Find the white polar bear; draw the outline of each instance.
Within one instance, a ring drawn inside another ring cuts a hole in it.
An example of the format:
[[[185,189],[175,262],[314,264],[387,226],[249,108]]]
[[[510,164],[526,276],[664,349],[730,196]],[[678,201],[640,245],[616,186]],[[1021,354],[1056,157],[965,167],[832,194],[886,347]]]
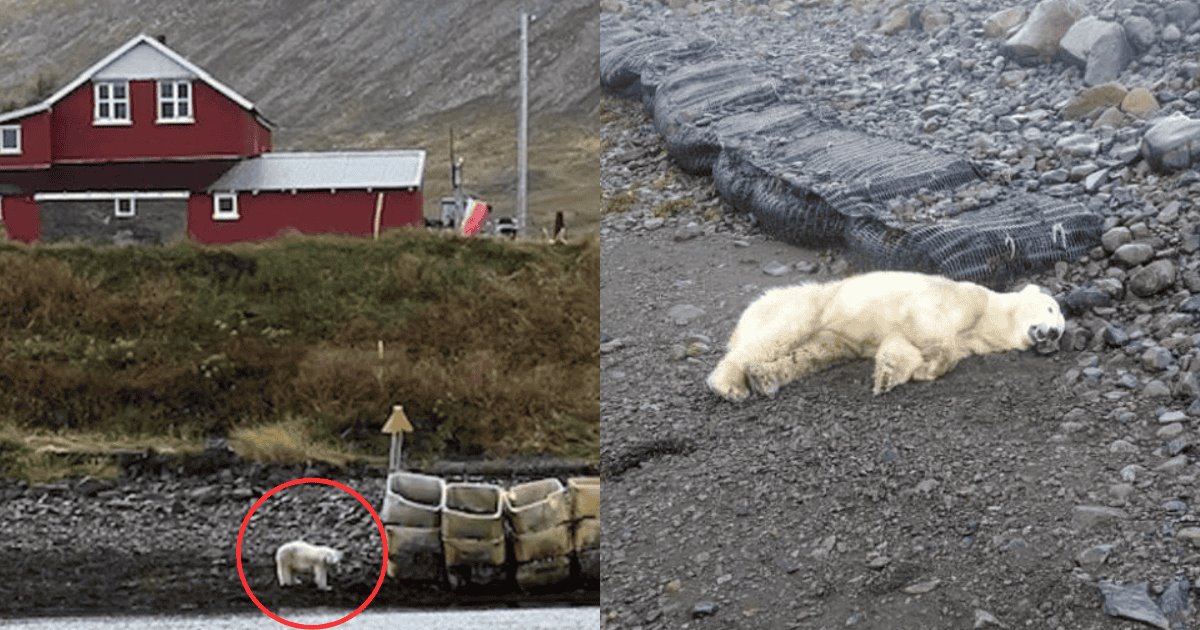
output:
[[[339,563],[343,553],[330,547],[313,545],[301,540],[296,540],[282,545],[276,550],[275,557],[278,579],[280,586],[298,585],[300,581],[297,572],[311,572],[314,577],[314,582],[320,590],[331,590],[327,581],[330,567]]]
[[[907,272],[874,272],[826,283],[770,289],[746,309],[730,337],[727,353],[706,380],[709,389],[727,400],[742,401],[753,391],[771,397],[781,386],[840,359],[875,358],[874,394],[880,394],[910,380],[938,379],[966,356],[1056,344],[1066,324],[1057,302],[1033,284],[1016,293],[999,293],[969,282],[959,282],[938,276]]]

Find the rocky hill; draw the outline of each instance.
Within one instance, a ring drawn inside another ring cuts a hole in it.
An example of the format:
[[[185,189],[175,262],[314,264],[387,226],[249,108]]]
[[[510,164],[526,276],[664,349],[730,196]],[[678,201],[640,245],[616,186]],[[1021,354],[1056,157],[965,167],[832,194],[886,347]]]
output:
[[[445,146],[451,124],[462,138],[469,184],[504,211],[511,203],[515,155],[519,13],[523,7],[539,16],[530,29],[532,148],[531,206],[545,213],[569,204],[573,213],[585,216],[598,205],[598,143],[586,139],[596,135],[599,92],[596,67],[599,9],[589,0],[552,2],[498,1],[419,2],[415,0],[350,0],[338,3],[278,0],[189,2],[185,0],[109,0],[98,2],[0,0],[0,103],[23,103],[56,89],[129,38],[141,32],[166,36],[169,45],[257,104],[276,127],[274,139],[278,150],[423,146],[432,152],[427,169],[429,200],[444,193],[448,172]]]

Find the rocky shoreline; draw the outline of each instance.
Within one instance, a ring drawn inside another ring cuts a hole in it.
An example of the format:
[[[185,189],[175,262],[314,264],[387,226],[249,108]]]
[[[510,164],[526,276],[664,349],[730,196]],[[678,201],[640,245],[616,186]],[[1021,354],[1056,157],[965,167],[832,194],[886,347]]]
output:
[[[605,628],[724,627],[741,622],[764,628],[1122,627],[1134,618],[1165,628],[1190,628],[1197,618],[1200,545],[1195,437],[1200,415],[1200,208],[1192,200],[1200,189],[1187,138],[1200,113],[1195,46],[1200,43],[1200,4],[1193,2],[1040,3],[1082,5],[1105,34],[1120,24],[1130,47],[1128,59],[1097,56],[1094,69],[1055,55],[1027,58],[1008,44],[1039,2],[897,2],[605,0],[607,19],[673,34],[696,33],[719,42],[723,55],[767,66],[798,90],[786,96],[832,110],[842,126],[970,157],[988,172],[988,185],[1075,199],[1103,217],[1102,240],[1083,257],[1024,277],[1054,291],[1068,315],[1068,330],[1056,357],[1009,355],[971,359],[939,381],[875,398],[868,394],[869,368],[845,364],[745,405],[721,404],[702,385],[742,307],[768,287],[841,277],[857,270],[841,251],[788,247],[765,238],[754,216],[728,206],[708,178],[680,171],[641,104],[607,95],[602,106],[602,185],[606,198],[602,235],[602,406],[606,484],[603,615]],[[949,220],[973,199],[927,195],[905,205],[926,220]],[[672,554],[658,554],[664,524],[671,524]]]
[[[201,455],[184,461],[145,453],[124,456],[122,477],[113,481],[87,479],[35,486],[9,481],[0,486],[4,515],[1,519],[0,561],[12,578],[0,583],[0,617],[18,617],[107,614],[219,612],[255,610],[238,577],[234,551],[239,528],[250,506],[266,491],[283,482],[300,477],[325,477],[341,482],[361,493],[377,510],[382,506],[384,473],[364,467],[342,470],[321,466],[266,466],[239,462],[228,450],[210,448]],[[260,601],[270,609],[324,607],[352,611],[374,588],[382,558],[379,536],[367,512],[350,495],[326,486],[296,486],[273,496],[253,517],[244,542],[243,562],[248,580]],[[541,592],[521,593],[515,586],[479,591],[453,592],[437,584],[401,584],[387,579],[371,607],[435,608],[597,605],[600,585],[573,583]],[[322,593],[308,584],[284,590],[276,585],[272,552],[280,542],[299,537],[344,550],[345,560],[331,579],[334,590]],[[511,463],[505,475],[503,463],[441,465],[461,472],[455,479],[511,484],[558,473],[588,474],[588,466],[569,462],[529,461]],[[474,468],[491,474],[469,474]]]

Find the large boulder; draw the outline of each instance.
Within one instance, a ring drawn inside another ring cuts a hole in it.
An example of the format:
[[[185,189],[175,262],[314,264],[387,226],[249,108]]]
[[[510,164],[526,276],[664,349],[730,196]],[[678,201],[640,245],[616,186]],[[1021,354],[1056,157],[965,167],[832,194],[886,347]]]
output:
[[[1123,28],[1116,23],[1104,21],[1094,16],[1087,16],[1075,22],[1061,39],[1059,54],[1060,58],[1081,68],[1086,66],[1089,52],[1102,35],[1114,29]]]
[[[1068,101],[1062,110],[1062,114],[1065,119],[1072,120],[1082,119],[1103,111],[1108,108],[1121,105],[1128,92],[1124,86],[1115,82],[1108,83],[1083,89]]]
[[[1153,169],[1160,172],[1185,169],[1200,158],[1200,120],[1194,120],[1178,113],[1161,120],[1152,126],[1143,136],[1140,148],[1142,156]]]
[[[1129,64],[1132,59],[1132,51],[1127,41],[1123,27],[1114,23],[1109,23],[1113,27],[1104,31],[1094,43],[1088,54],[1084,78],[1084,84],[1090,86],[1102,84],[1117,79]]]
[[[1127,39],[1136,52],[1143,53],[1153,46],[1157,41],[1158,36],[1157,31],[1152,21],[1145,17],[1141,16],[1131,16],[1122,23],[1125,30]]]
[[[983,26],[986,36],[997,39],[1007,37],[1012,30],[1024,22],[1028,14],[1024,6],[1018,6],[995,12],[983,21]]]
[[[1076,0],[1042,0],[1033,9],[1028,19],[1020,29],[1002,45],[1001,49],[1004,54],[1019,61],[1026,62],[1051,59],[1056,55],[1061,40],[1074,23],[1086,14],[1084,6]]]

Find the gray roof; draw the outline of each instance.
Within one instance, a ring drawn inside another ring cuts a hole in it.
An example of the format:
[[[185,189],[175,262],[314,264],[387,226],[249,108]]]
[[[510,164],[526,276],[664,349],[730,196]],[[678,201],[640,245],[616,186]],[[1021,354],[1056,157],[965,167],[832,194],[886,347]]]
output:
[[[344,190],[418,188],[422,186],[425,155],[424,150],[404,150],[400,151],[326,152],[267,153],[240,161],[209,187],[209,191],[300,190]]]

